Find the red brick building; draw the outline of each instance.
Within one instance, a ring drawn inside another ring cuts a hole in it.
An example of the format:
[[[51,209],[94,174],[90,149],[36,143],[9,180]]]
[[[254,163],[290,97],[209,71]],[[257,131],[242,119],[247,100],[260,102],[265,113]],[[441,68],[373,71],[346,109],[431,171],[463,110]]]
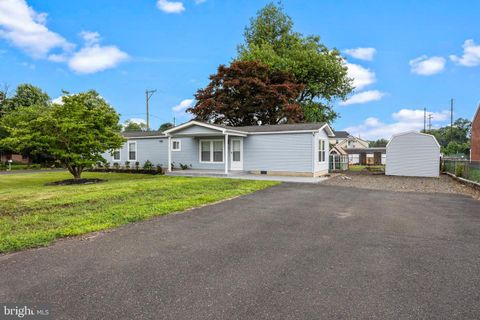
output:
[[[29,160],[28,157],[13,153],[4,153],[0,152],[0,163],[6,163],[10,160],[12,160],[12,162],[17,163],[28,164]]]
[[[473,160],[480,161],[480,106],[479,106],[473,120],[472,124],[471,145],[471,160]]]

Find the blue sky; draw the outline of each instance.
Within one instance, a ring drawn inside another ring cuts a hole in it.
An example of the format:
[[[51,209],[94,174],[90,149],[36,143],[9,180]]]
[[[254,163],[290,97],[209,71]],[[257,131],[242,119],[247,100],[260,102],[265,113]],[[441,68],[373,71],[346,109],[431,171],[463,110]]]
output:
[[[145,117],[144,92],[146,88],[159,90],[150,100],[152,128],[175,117],[177,122],[187,121],[190,117],[183,112],[197,90],[208,83],[208,76],[216,71],[217,65],[229,63],[236,54],[236,45],[242,42],[242,33],[250,18],[269,1],[237,0],[86,0],[80,1],[0,0],[0,82],[14,87],[20,83],[31,83],[45,89],[53,99],[59,97],[62,89],[73,92],[95,89],[122,114],[122,120]],[[305,34],[318,34],[327,46],[337,48],[343,52],[351,74],[357,85],[356,91],[346,103],[336,102],[336,109],[342,116],[333,124],[336,130],[344,129],[368,139],[383,137],[402,131],[423,128],[423,107],[433,113],[433,127],[448,123],[449,99],[455,98],[455,117],[472,118],[480,98],[480,3],[473,1],[318,1],[284,0],[285,11],[294,19],[296,30]]]

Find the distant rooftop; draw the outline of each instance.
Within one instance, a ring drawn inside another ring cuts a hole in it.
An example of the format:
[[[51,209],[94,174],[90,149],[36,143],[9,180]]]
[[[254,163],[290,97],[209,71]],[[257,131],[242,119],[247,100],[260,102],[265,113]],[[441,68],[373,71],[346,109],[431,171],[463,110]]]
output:
[[[351,135],[346,131],[334,131],[335,137],[338,138],[347,138]]]

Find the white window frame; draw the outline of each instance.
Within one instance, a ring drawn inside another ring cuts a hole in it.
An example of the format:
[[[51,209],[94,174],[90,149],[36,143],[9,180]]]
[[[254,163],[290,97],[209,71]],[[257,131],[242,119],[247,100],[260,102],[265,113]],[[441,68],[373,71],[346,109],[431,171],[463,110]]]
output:
[[[128,142],[127,149],[128,152],[127,157],[128,161],[137,161],[138,156],[137,153],[137,142],[135,141],[128,141],[127,144]],[[130,145],[132,142],[135,146],[135,159],[130,159]]]
[[[325,139],[319,139],[318,142],[318,161],[319,163],[323,163],[326,162],[327,157],[326,152],[326,143],[327,143]],[[321,153],[323,153],[323,159],[322,161]],[[322,146],[322,141],[323,143],[323,149],[321,148]]]
[[[115,162],[121,162],[121,149],[115,149],[114,151],[113,149],[112,156],[112,161]],[[119,154],[119,159],[115,159],[115,152],[118,152]]]
[[[178,152],[176,151],[181,151],[181,140],[177,139],[172,139],[171,142],[171,151]],[[174,146],[175,143],[178,143],[178,149],[175,149]]]
[[[225,144],[223,139],[200,139],[199,142],[199,163],[220,164],[224,163],[225,157]],[[213,161],[214,157],[213,156],[214,150],[213,146],[215,141],[220,142],[222,142],[222,161]],[[210,142],[210,161],[202,161],[202,142]]]

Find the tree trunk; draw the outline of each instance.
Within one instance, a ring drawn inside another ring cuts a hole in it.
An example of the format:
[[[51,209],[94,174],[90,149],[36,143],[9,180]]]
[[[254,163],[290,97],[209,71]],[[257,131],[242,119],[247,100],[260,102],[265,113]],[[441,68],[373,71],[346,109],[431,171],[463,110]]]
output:
[[[73,176],[75,180],[81,179],[81,175],[83,170],[83,167],[81,167],[69,164],[70,163],[66,163],[66,165],[69,171]]]

